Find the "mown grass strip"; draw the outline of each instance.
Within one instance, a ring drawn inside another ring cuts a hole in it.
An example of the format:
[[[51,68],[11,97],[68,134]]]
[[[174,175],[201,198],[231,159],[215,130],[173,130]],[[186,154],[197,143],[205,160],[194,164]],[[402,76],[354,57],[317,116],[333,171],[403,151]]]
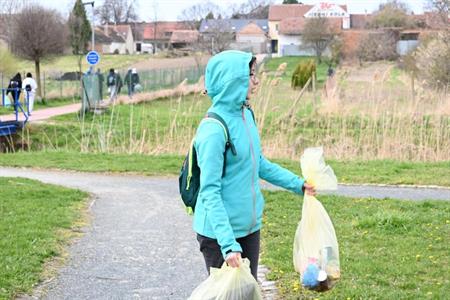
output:
[[[18,294],[31,292],[32,287],[42,278],[45,263],[53,257],[61,255],[62,245],[71,237],[70,230],[76,222],[80,220],[81,211],[88,195],[80,191],[42,183],[30,179],[0,177],[0,237],[0,299],[14,298]]]
[[[178,175],[184,157],[179,155],[161,155],[157,156],[134,154],[120,154],[88,153],[56,151],[43,151],[41,152],[26,152],[8,153],[0,155],[0,165],[16,167],[31,167],[46,168],[92,172],[115,172],[134,173],[148,175]],[[434,185],[450,187],[450,161],[432,163],[420,162],[402,162],[390,160],[356,161],[331,161],[327,161],[333,168],[340,183],[401,184],[418,185]],[[274,161],[298,174],[300,170],[299,162],[275,159]]]
[[[266,205],[262,235],[262,262],[270,268],[269,279],[276,280],[283,299],[445,299],[450,289],[450,280],[448,276],[449,263],[448,246],[450,242],[450,206],[446,203],[432,201],[416,202],[394,200],[356,199],[333,196],[318,196],[333,221],[339,243],[342,278],[332,290],[324,293],[318,293],[303,289],[299,281],[299,274],[294,271],[292,260],[292,248],[297,224],[301,217],[302,198],[286,192],[265,192]]]

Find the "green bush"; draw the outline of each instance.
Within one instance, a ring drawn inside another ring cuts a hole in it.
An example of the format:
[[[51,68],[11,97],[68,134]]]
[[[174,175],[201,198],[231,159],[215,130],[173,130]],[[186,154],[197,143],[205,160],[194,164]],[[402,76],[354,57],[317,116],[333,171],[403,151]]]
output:
[[[306,60],[308,61],[301,62],[299,63],[293,73],[291,81],[291,87],[294,88],[303,88],[309,79],[310,78],[315,74],[316,70],[316,65],[314,61],[312,60]]]
[[[10,76],[15,70],[17,62],[14,56],[11,54],[7,48],[0,46],[0,62],[1,60],[0,69],[0,74],[2,74],[6,76]]]

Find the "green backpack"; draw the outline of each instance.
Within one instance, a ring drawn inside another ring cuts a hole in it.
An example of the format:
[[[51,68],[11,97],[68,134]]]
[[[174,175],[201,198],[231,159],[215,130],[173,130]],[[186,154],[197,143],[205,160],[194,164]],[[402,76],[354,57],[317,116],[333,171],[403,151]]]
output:
[[[194,145],[194,140],[193,138],[188,153],[181,167],[179,179],[179,189],[181,197],[188,210],[192,210],[194,212],[200,187],[200,169],[197,162],[197,154]],[[216,113],[208,112],[205,118],[209,118],[217,120],[223,128],[226,138],[226,142],[224,152],[224,161],[222,175],[224,178],[226,170],[226,156],[228,149],[231,149],[232,154],[236,156],[236,150],[234,145],[231,140],[228,128],[225,121],[218,115]]]

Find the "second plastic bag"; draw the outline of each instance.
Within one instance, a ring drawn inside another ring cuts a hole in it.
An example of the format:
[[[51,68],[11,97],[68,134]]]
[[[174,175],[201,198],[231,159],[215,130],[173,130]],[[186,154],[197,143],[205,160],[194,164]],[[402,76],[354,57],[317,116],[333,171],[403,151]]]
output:
[[[216,268],[211,268],[209,277],[196,288],[188,299],[191,300],[261,300],[262,298],[259,286],[257,282],[252,275],[250,269],[250,263],[248,259],[244,259],[239,268],[228,267],[225,262],[220,269]]]
[[[302,216],[297,228],[294,241],[293,252],[293,259],[295,270],[301,274],[301,281],[304,286],[311,289],[322,290],[326,290],[330,288],[340,276],[339,253],[337,239],[333,225],[326,211],[320,202],[313,196],[305,195],[302,210]],[[301,158],[301,165],[303,176],[308,183],[313,185],[317,192],[337,189],[337,180],[331,167],[325,164],[322,148],[307,148]]]

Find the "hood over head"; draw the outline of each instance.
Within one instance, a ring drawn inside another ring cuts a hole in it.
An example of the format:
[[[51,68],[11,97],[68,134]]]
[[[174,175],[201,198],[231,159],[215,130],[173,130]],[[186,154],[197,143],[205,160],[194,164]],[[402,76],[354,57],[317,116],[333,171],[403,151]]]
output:
[[[221,111],[231,113],[235,113],[240,111],[242,106],[246,100],[249,85],[250,71],[249,64],[252,58],[252,54],[240,51],[229,50],[220,53],[212,57],[207,64],[205,75],[205,88],[213,103],[213,107]]]

